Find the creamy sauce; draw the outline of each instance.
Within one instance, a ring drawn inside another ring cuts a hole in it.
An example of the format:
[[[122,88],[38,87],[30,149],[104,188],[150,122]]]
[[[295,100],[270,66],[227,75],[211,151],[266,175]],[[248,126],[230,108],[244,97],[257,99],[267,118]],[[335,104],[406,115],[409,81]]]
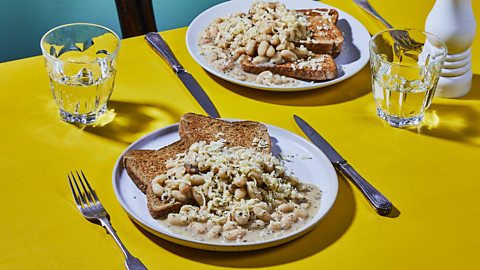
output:
[[[264,228],[260,229],[256,229],[248,228],[250,223],[241,227],[247,229],[246,235],[235,240],[227,240],[225,237],[226,230],[217,238],[209,238],[207,233],[201,233],[201,234],[193,232],[186,226],[182,226],[172,225],[168,223],[167,219],[159,219],[160,224],[175,234],[194,241],[198,241],[208,243],[254,243],[272,239],[295,233],[303,228],[316,214],[320,205],[322,191],[316,185],[304,183],[305,189],[302,193],[304,193],[306,202],[310,205],[304,209],[307,214],[306,218],[300,218],[295,222],[291,224],[290,228],[286,229],[272,230],[268,228],[268,222]],[[281,213],[281,211],[277,209],[275,212]],[[272,218],[274,215],[272,212]]]

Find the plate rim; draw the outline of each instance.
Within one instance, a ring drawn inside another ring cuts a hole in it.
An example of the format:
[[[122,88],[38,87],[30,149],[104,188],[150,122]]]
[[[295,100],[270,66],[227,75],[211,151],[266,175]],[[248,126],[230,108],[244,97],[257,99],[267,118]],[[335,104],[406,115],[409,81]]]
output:
[[[315,83],[305,81],[299,86],[293,86],[289,87],[281,86],[264,86],[259,84],[244,82],[223,74],[207,64],[204,64],[200,55],[197,56],[198,49],[198,44],[192,45],[190,44],[189,40],[194,39],[193,26],[207,14],[224,6],[232,5],[232,3],[243,2],[245,5],[250,4],[256,0],[231,0],[221,3],[220,3],[207,9],[194,18],[188,27],[185,37],[185,41],[189,54],[195,61],[199,65],[209,73],[218,78],[235,84],[254,89],[266,91],[288,92],[305,91],[326,87],[343,81],[351,77],[361,71],[366,66],[369,61],[369,57],[368,42],[364,43],[367,47],[362,51],[362,54],[366,53],[368,55],[363,55],[356,61],[357,65],[352,71],[332,80]],[[307,3],[316,5],[321,8],[331,8],[336,9],[339,13],[339,19],[346,19],[349,23],[353,22],[358,26],[357,29],[351,31],[361,32],[370,39],[370,34],[364,25],[358,20],[347,12],[333,6],[320,2],[308,0],[275,0],[284,3],[288,2],[301,3]],[[235,11],[231,11],[233,14]]]
[[[313,219],[309,222],[314,222],[309,226],[304,226],[294,233],[284,235],[280,237],[252,243],[209,243],[191,239],[184,239],[176,237],[173,232],[169,232],[173,235],[166,234],[159,231],[142,221],[142,217],[135,213],[128,205],[120,194],[121,194],[117,185],[120,185],[119,181],[120,177],[118,174],[122,173],[126,174],[125,168],[123,167],[122,158],[127,151],[137,149],[134,147],[156,139],[149,138],[163,133],[168,134],[178,132],[179,123],[175,123],[160,128],[142,136],[124,149],[117,159],[113,168],[112,175],[112,185],[117,201],[130,218],[134,220],[136,224],[158,237],[174,243],[199,249],[217,251],[244,251],[261,249],[279,245],[300,237],[312,230],[327,216],[337,200],[339,187],[339,180],[334,168],[323,151],[301,136],[289,130],[272,125],[263,123],[269,130],[269,135],[272,136],[270,130],[278,130],[296,138],[317,150],[322,159],[326,161],[328,173],[334,175],[335,181],[333,181],[335,188],[327,190],[332,194],[332,199],[330,204],[323,215],[316,220]],[[237,119],[222,119],[229,121],[242,121]],[[165,146],[174,142],[174,141],[166,143]]]

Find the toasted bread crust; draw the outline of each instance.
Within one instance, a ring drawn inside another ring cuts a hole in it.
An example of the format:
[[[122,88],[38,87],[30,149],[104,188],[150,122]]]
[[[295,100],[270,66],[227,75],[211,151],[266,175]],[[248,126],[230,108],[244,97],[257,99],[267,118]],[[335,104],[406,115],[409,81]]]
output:
[[[331,55],[320,55],[316,57],[320,60],[317,67],[303,66],[296,62],[290,62],[282,64],[273,64],[269,63],[261,64],[254,64],[249,58],[245,58],[245,59],[242,63],[242,69],[247,72],[251,73],[258,74],[265,71],[271,71],[272,73],[305,80],[320,81],[330,80],[336,78],[338,75],[337,66]]]
[[[144,193],[146,193],[148,185],[148,180],[153,173],[149,173],[148,170],[145,170],[146,166],[142,165],[142,161],[149,162],[154,156],[155,150],[131,150],[124,155],[122,159],[123,165],[126,169],[127,173],[132,180],[139,189]]]
[[[334,57],[338,55],[341,51],[344,40],[343,34],[336,25],[339,15],[337,10],[333,9],[320,8],[318,9],[312,9],[296,10],[307,16],[307,19],[310,23],[309,29],[312,33],[312,37],[308,40],[301,40],[294,43],[298,46],[303,45],[309,50],[317,54],[329,54]]]
[[[166,173],[166,161],[174,157],[179,153],[186,152],[194,142],[204,140],[208,142],[217,140],[215,135],[220,132],[224,134],[223,137],[230,146],[238,146],[251,147],[254,137],[266,142],[268,144],[263,148],[259,148],[259,150],[270,152],[271,144],[266,126],[257,122],[249,121],[231,122],[204,116],[192,113],[187,113],[181,118],[179,129],[180,140],[157,150],[131,150],[124,154],[122,161],[127,173],[139,189],[146,194],[148,210],[153,218],[162,218],[173,212],[178,212],[183,205],[193,203],[187,202],[163,201],[153,193],[151,186],[151,181],[155,176]]]
[[[151,185],[149,185],[146,191],[147,202],[147,206],[150,214],[153,218],[157,219],[158,218],[162,218],[166,217],[169,213],[178,212],[183,205],[185,205],[185,203],[176,201],[162,201],[159,197],[155,195],[152,189]]]
[[[147,188],[150,184],[151,180],[162,173],[166,172],[166,167],[165,162],[169,159],[174,157],[178,153],[185,151],[191,145],[184,141],[179,140],[158,150],[132,150],[127,152],[123,157],[123,164],[128,174],[132,180],[143,193],[147,193]]]
[[[255,138],[264,141],[267,145],[263,148],[259,148],[258,150],[267,152],[267,153],[271,151],[271,144],[267,128],[266,126],[258,122],[250,121],[242,121],[232,122],[213,118],[193,113],[188,113],[182,116],[179,127],[179,134],[182,139],[192,141],[192,143],[198,141],[205,141],[209,142],[217,140],[217,134],[222,133],[221,139],[222,138],[226,140],[226,145],[235,146],[252,147],[252,143]]]

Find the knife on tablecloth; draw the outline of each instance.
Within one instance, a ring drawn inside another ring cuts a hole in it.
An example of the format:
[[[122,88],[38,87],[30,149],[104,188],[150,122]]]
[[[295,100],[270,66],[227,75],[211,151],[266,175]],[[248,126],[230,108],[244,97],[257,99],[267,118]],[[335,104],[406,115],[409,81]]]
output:
[[[340,155],[325,139],[306,122],[301,118],[295,115],[294,116],[294,120],[307,137],[320,149],[324,152],[336,169],[344,175],[356,185],[362,192],[379,215],[388,215],[392,209],[392,203],[382,194],[370,184],[342,157]]]
[[[162,38],[159,33],[151,32],[146,34],[145,38],[150,45],[167,61],[172,68],[175,73],[180,79],[192,95],[206,112],[210,116],[215,118],[219,118],[220,116],[217,110],[212,102],[208,96],[191,74],[186,71],[176,58],[166,42]]]

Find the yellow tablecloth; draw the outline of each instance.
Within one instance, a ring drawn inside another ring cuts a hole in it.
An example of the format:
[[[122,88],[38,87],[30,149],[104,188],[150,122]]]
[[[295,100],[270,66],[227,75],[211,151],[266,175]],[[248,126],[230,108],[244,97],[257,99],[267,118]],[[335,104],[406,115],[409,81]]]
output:
[[[480,162],[480,48],[478,37],[473,46],[473,86],[469,95],[458,99],[435,99],[427,116],[427,125],[417,129],[394,129],[385,124],[375,115],[368,66],[350,79],[333,86],[312,91],[289,93],[266,92],[241,87],[210,76],[188,54],[184,40],[186,28],[162,33],[185,68],[195,76],[216,105],[223,117],[255,120],[275,125],[302,134],[291,117],[294,113],[303,117],[331,142],[358,171],[393,202],[400,214],[392,218],[378,216],[355,187],[339,175],[339,196],[332,210],[314,230],[301,238],[279,247],[243,253],[220,253],[197,250],[176,245],[160,239],[139,228],[122,209],[113,192],[111,176],[115,161],[128,144],[149,132],[176,122],[184,112],[204,113],[164,61],[149,48],[142,37],[124,39],[120,54],[115,89],[109,106],[117,113],[114,121],[102,127],[80,128],[61,122],[51,95],[42,57],[34,57],[0,64],[0,121],[3,125],[0,143],[0,269],[122,269],[124,260],[121,251],[103,228],[85,220],[75,207],[66,177],[70,170],[83,169],[110,214],[112,223],[125,245],[151,269],[208,269],[233,268],[310,269],[480,269],[480,179],[478,169]],[[376,1],[372,3],[393,25],[421,28],[434,1]],[[352,1],[332,0],[324,2],[338,7],[359,19],[373,33],[381,29],[381,25],[354,5]],[[480,1],[473,1],[476,17],[480,18]]]

